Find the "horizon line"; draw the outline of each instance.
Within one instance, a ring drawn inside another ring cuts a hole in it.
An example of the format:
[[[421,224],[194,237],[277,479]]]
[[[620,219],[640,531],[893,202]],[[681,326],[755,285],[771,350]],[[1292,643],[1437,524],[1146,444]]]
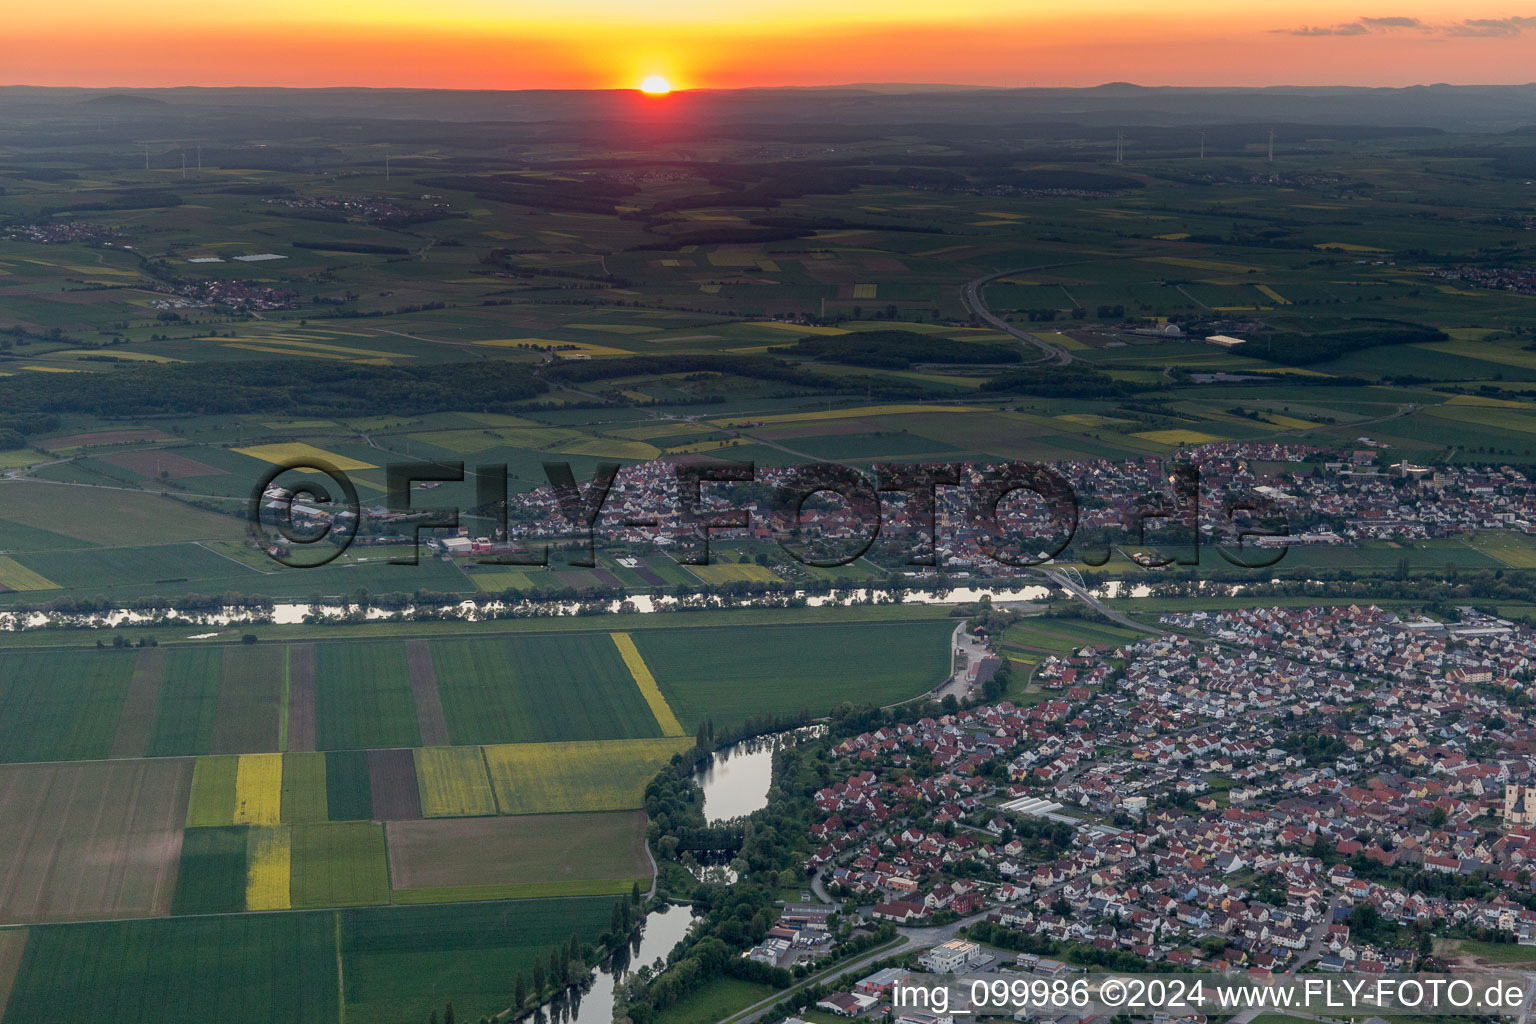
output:
[[[1423,82],[1404,85],[1312,84],[1280,82],[1258,85],[1209,85],[1149,84],[1125,81],[1107,81],[1092,85],[1002,85],[956,82],[873,81],[808,85],[798,84],[676,87],[667,95],[742,93],[779,91],[796,92],[852,90],[940,90],[986,92],[1080,92],[1115,88],[1198,92],[1291,90],[1405,91],[1415,89],[1536,89],[1536,80],[1521,82],[1479,82],[1475,83]],[[350,84],[320,85],[219,84],[186,83],[175,85],[59,85],[17,82],[0,84],[0,89],[25,89],[111,93],[134,92],[166,92],[182,90],[228,91],[249,90],[303,92],[350,91],[385,92],[624,94],[641,93],[638,85],[582,88],[528,87],[524,88],[368,85]]]

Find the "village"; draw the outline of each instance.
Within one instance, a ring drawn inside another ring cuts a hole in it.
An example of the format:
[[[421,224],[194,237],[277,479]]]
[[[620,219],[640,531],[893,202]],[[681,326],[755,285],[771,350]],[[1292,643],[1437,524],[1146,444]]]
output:
[[[1047,564],[1054,556],[1090,558],[1110,545],[1163,542],[1185,551],[1192,543],[1243,544],[1257,548],[1357,546],[1363,542],[1413,542],[1460,537],[1484,530],[1536,534],[1536,495],[1526,474],[1507,466],[1379,466],[1377,449],[1333,450],[1298,444],[1223,443],[1196,447],[1169,459],[1095,460],[1050,465],[1076,502],[1071,511],[1017,489],[980,508],[976,496],[997,493],[990,466],[962,462],[952,468],[961,486],[879,491],[878,515],[823,492],[812,498],[792,523],[773,504],[773,488],[785,483],[791,470],[760,466],[743,481],[702,480],[696,499],[679,491],[680,462],[661,460],[620,468],[589,527],[598,543],[650,547],[704,557],[705,529],[713,542],[769,542],[791,534],[802,547],[857,553],[874,542],[868,557],[911,573],[923,566],[964,576],[1008,576],[1021,566]],[[583,532],[548,484],[509,498],[505,528],[459,528],[459,538],[437,537],[432,547],[445,557],[469,558],[512,551],[539,540],[579,537]],[[364,543],[396,543],[426,511],[375,506],[363,509],[358,539]],[[1177,465],[1197,469],[1198,499],[1187,483],[1173,481]],[[582,502],[594,500],[589,481],[578,481]],[[328,512],[311,507],[296,511],[300,517],[326,517]],[[1277,557],[1273,551],[1258,551],[1260,560]]]
[[[988,704],[840,739],[829,750],[838,780],[815,793],[814,851],[805,864],[820,891],[858,921],[887,921],[940,939],[915,967],[935,972],[1015,971],[1050,977],[1096,965],[1120,971],[1203,970],[1261,979],[1300,970],[1372,975],[1437,967],[1435,940],[1458,938],[1536,946],[1536,760],[1536,729],[1525,724],[1536,636],[1528,627],[1472,612],[1456,623],[1407,618],[1368,605],[1166,614],[1163,633],[1116,647],[1093,645],[1041,662],[1032,678],[1044,700]],[[817,954],[828,910],[789,906],[768,940],[745,955],[780,966]],[[888,990],[908,972],[885,969],[818,1003],[818,1009],[849,1017],[889,1010]],[[897,1010],[892,1019],[929,1024],[930,1018]]]

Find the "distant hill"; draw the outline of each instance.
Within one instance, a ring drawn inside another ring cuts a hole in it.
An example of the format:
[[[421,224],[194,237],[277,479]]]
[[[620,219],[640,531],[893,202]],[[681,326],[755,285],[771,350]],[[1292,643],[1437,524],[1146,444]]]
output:
[[[163,108],[169,105],[165,100],[124,93],[111,93],[84,100],[83,105],[98,107],[110,107],[139,109],[144,108]]]
[[[181,87],[127,92],[33,87],[0,87],[0,103],[17,116],[44,116],[62,106],[129,113],[139,118],[202,116],[242,120],[262,116],[284,120],[414,120],[447,123],[632,123],[637,104],[642,104],[649,125],[867,125],[873,130],[888,126],[943,124],[993,132],[1002,127],[1062,123],[1099,128],[1180,127],[1240,124],[1435,128],[1448,131],[1510,131],[1536,124],[1536,85],[1494,86],[1425,85],[1406,88],[1326,87],[1165,87],[1116,82],[1089,88],[1024,88],[870,83],[829,87],[682,90],[667,97],[663,107],[631,90],[575,90],[471,91],[341,88],[311,89]]]

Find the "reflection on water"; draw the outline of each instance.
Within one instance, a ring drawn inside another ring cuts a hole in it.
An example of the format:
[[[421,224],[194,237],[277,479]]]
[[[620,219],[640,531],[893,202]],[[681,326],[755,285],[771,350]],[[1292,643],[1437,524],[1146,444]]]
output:
[[[738,880],[738,873],[736,869],[727,864],[702,864],[695,861],[685,861],[684,865],[699,881],[710,884],[725,885],[732,884]]]
[[[711,760],[695,774],[695,780],[702,787],[704,795],[703,813],[710,824],[750,814],[766,806],[772,773],[772,761],[774,752],[821,733],[825,726],[808,726],[800,729],[753,738],[716,752]]]
[[[544,1020],[552,1024],[612,1024],[615,987],[630,971],[664,958],[684,935],[697,915],[690,907],[663,907],[647,915],[643,929],[630,945],[615,955],[614,962],[597,970],[587,991],[564,994],[540,1009],[533,1019],[536,1023]]]
[[[29,611],[23,612],[0,610],[0,630],[25,630],[51,627],[114,628],[129,626],[174,625],[197,627],[361,621],[376,622],[413,621],[419,610],[414,606],[394,607],[278,602],[266,608],[227,606],[217,609],[179,611],[172,608],[119,608],[94,612]],[[675,596],[641,594],[588,606],[576,602],[526,599],[517,602],[468,600],[446,606],[423,609],[433,620],[482,621],[494,618],[566,617],[593,611],[651,613],[678,609],[685,601]],[[915,589],[896,594],[859,588],[823,595],[797,591],[793,596],[811,608],[867,603],[952,605],[974,601],[987,594],[996,602],[1030,602],[1044,600],[1054,592],[1050,587],[1032,585],[1007,588],[961,588],[939,591]],[[782,606],[789,594],[776,594],[759,597],[716,596],[715,607]],[[686,599],[696,605],[698,597]]]

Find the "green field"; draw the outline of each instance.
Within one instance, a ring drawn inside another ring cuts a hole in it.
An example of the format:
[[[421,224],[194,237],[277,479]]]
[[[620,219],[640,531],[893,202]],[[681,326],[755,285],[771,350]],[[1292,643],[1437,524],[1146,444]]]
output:
[[[451,995],[460,1020],[473,1020],[509,1005],[508,978],[531,967],[532,960],[575,934],[589,942],[608,926],[612,898],[593,898],[388,908],[344,912],[341,937],[348,1019],[389,1024],[417,1024]]]
[[[773,994],[775,990],[770,986],[732,978],[719,978],[711,981],[669,1007],[657,1017],[657,1024],[713,1024]]]
[[[647,737],[660,735],[657,723],[610,639],[602,634],[565,637],[531,637],[476,641],[434,641],[430,645],[450,734],[454,743],[466,744]]]
[[[0,761],[15,762],[103,758],[108,755],[134,668],[133,656],[122,651],[42,654],[38,652],[0,653]]]
[[[189,828],[184,832],[181,857],[172,912],[177,915],[237,913],[244,910],[247,879],[247,826],[226,825],[218,827]]]
[[[713,718],[718,725],[738,722],[750,716],[807,710],[822,715],[841,702],[888,704],[918,695],[943,681],[949,672],[948,638],[954,623],[944,620],[923,623],[703,629],[647,630],[632,636],[679,720],[691,731],[704,718]]]
[[[489,745],[482,749],[498,808],[502,814],[527,814],[628,809],[641,806],[645,783],[675,754],[691,745],[691,739],[668,738],[622,741]]]
[[[281,819],[293,825],[329,821],[327,794],[327,760],[331,755],[315,752],[295,752],[284,754],[282,772]]]
[[[316,703],[316,744],[322,750],[418,746],[421,740],[403,644],[384,643],[361,645],[317,645],[315,655]]]
[[[158,701],[154,727],[146,754],[151,757],[210,753],[218,708],[223,665],[222,653],[217,647],[170,651]]]
[[[371,788],[366,753],[362,751],[328,751],[324,756],[325,800],[329,821],[369,820],[372,813]]]
[[[211,1020],[236,1024],[311,1024],[339,1020],[334,925],[331,914],[261,914],[31,928],[20,971],[3,1017],[10,1024],[38,1021],[113,1021],[129,1024],[202,1024]]]
[[[291,903],[295,909],[383,904],[390,902],[390,890],[383,828],[379,825],[362,821],[295,825],[292,832]]]
[[[187,826],[219,826],[232,824],[236,801],[237,757],[228,755],[198,757],[195,763],[187,819]]]

